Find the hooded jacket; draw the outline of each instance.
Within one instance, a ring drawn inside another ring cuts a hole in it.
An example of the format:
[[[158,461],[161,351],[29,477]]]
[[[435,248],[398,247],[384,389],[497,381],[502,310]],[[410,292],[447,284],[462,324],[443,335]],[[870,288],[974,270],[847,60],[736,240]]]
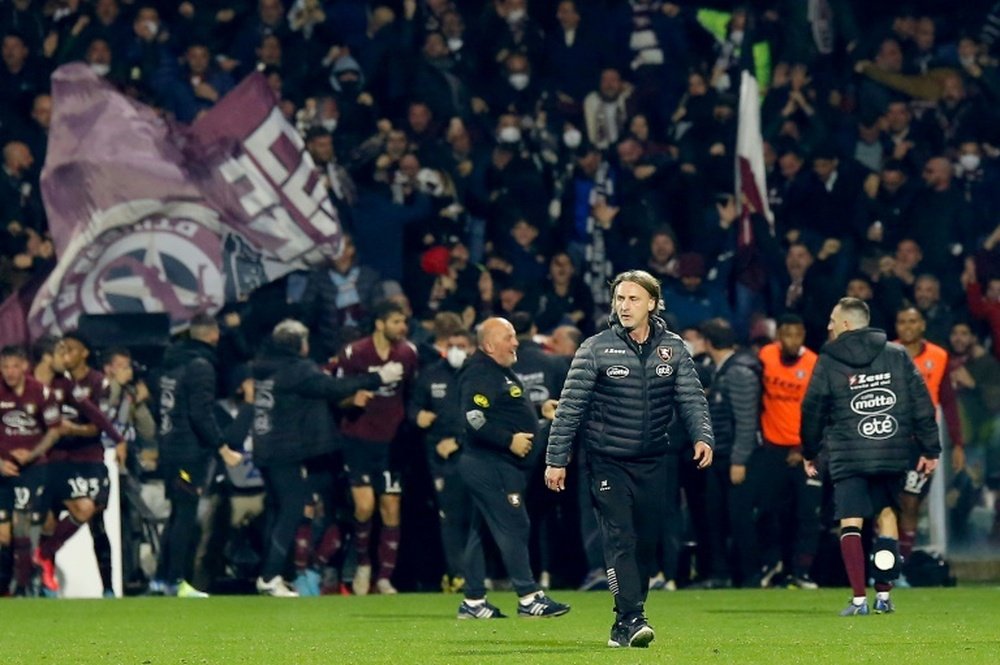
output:
[[[714,453],[718,457],[729,457],[732,464],[746,465],[751,455],[760,442],[759,425],[762,368],[756,357],[744,351],[734,352],[717,370],[708,393],[708,399],[715,441]]]
[[[610,328],[587,339],[576,353],[563,388],[549,438],[546,459],[548,466],[567,467],[574,438],[579,430],[586,452],[617,458],[642,458],[665,454],[670,446],[668,431],[675,409],[682,420],[692,441],[702,441],[713,447],[715,442],[707,402],[692,359],[679,336],[668,331],[664,321],[656,316],[650,317],[650,354],[642,361],[639,347],[614,315]]]
[[[829,457],[829,470],[834,481],[857,475],[906,472],[910,465],[912,447],[917,444],[923,457],[938,458],[941,449],[934,409],[926,384],[904,348],[888,341],[884,331],[872,327],[846,332],[823,346],[802,405],[801,437],[805,459],[812,460],[818,455],[822,444]]]
[[[159,434],[160,458],[167,461],[188,461],[212,455],[224,443],[222,434],[214,416],[213,408],[216,397],[216,357],[214,347],[202,341],[187,339],[179,342],[168,348],[164,356],[163,366],[164,372],[159,381],[160,397],[160,421]]]
[[[254,386],[253,457],[255,465],[261,468],[277,464],[293,464],[334,451],[337,442],[334,436],[330,407],[359,390],[375,390],[382,384],[378,373],[336,378],[322,372],[316,363],[289,349],[269,344],[253,367]]]

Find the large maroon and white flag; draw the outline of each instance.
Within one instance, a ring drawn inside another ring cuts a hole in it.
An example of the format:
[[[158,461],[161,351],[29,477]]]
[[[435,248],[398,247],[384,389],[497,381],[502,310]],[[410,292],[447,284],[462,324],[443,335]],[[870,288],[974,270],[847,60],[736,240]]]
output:
[[[760,114],[760,100],[758,84],[755,79],[748,71],[744,70],[741,77],[736,154],[736,182],[737,204],[741,213],[738,240],[738,247],[749,246],[753,240],[748,207],[764,215],[768,222],[773,224],[773,217],[768,204]],[[749,206],[742,205],[745,199]]]
[[[60,67],[52,77],[54,111],[41,187],[59,262],[33,302],[27,321],[33,336],[72,329],[82,313],[167,312],[175,329],[184,326],[196,312],[216,312],[225,302],[239,299],[258,286],[339,249],[341,226],[300,136],[281,114],[263,76],[252,74],[189,128],[165,122],[151,108],[121,95],[81,63]]]

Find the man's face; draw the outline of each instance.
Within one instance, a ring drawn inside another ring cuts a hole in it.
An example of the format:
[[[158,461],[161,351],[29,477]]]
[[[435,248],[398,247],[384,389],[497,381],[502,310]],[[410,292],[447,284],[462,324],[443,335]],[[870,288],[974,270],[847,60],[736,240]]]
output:
[[[18,71],[24,64],[27,58],[28,52],[27,48],[20,36],[8,35],[4,37],[2,44],[2,58],[7,68],[13,71]]]
[[[53,352],[50,357],[51,359],[51,367],[56,374],[62,374],[66,369],[64,358],[64,350],[63,352],[64,343],[60,341],[55,346]]]
[[[550,274],[555,281],[561,282],[565,282],[571,279],[574,273],[574,268],[571,260],[569,256],[565,254],[556,254],[550,262]]]
[[[785,179],[792,179],[798,174],[801,169],[803,163],[800,156],[791,152],[780,155],[778,160],[779,168],[782,175]]]
[[[945,78],[942,87],[942,99],[947,103],[955,104],[965,99],[966,94],[962,80],[958,75],[952,75]]]
[[[22,384],[27,371],[28,365],[25,359],[13,355],[11,356],[4,356],[0,361],[0,373],[5,384],[10,388],[14,389],[19,388]]]
[[[923,171],[923,178],[927,186],[933,189],[939,189],[947,186],[950,180],[951,172],[951,164],[945,158],[935,158],[928,160]]]
[[[392,313],[383,321],[376,321],[376,326],[390,343],[394,343],[404,340],[408,332],[406,318],[403,314],[397,313]]]
[[[133,376],[133,369],[130,357],[120,355],[114,355],[104,367],[104,373],[113,380],[120,385],[126,385],[132,382]]]
[[[889,194],[894,194],[902,187],[905,182],[906,178],[905,174],[901,171],[897,170],[886,170],[882,172],[881,177],[882,188]]]
[[[989,280],[985,295],[986,298],[994,302],[1000,302],[1000,279],[994,279]]]
[[[110,47],[107,42],[102,39],[95,39],[89,46],[85,55],[85,59],[88,64],[95,65],[106,65],[110,66],[112,59],[112,55]]]
[[[656,305],[653,299],[645,289],[637,283],[625,281],[618,285],[615,292],[615,311],[623,326],[629,330],[643,327],[647,322]]]
[[[621,92],[622,88],[622,82],[620,74],[614,70],[606,70],[601,73],[599,88],[601,96],[608,100],[612,100],[617,98]]]
[[[707,352],[707,345],[704,337],[697,329],[691,328],[683,331],[682,337],[689,346],[691,350],[691,356],[697,356]]]
[[[926,310],[932,307],[940,301],[940,286],[935,280],[929,279],[919,279],[915,282],[914,289],[914,299],[916,306],[922,310]]]
[[[898,244],[895,258],[897,262],[907,269],[911,270],[917,266],[922,259],[922,253],[915,241],[909,240],[903,240]]]
[[[912,344],[922,340],[926,327],[923,317],[917,310],[912,308],[901,311],[897,314],[896,321],[896,333],[901,344]]]
[[[307,146],[309,153],[318,164],[329,164],[333,159],[334,153],[332,137],[327,135],[315,136],[310,140]]]
[[[557,19],[564,30],[573,30],[577,28],[580,22],[581,18],[576,9],[575,3],[571,1],[564,1],[559,3],[557,11]]]
[[[970,328],[964,324],[958,324],[952,327],[949,337],[950,346],[953,353],[960,355],[965,355],[969,353],[975,344],[975,338]]]
[[[431,60],[436,60],[448,56],[449,52],[448,48],[442,35],[438,33],[431,33],[426,38],[424,46],[424,52],[427,58]]]
[[[816,158],[813,163],[813,170],[820,179],[825,182],[837,168],[838,160],[825,158]]]
[[[806,334],[804,325],[800,324],[784,324],[777,329],[777,338],[781,347],[782,354],[788,357],[797,357],[805,341]]]
[[[849,329],[847,321],[839,304],[832,309],[827,329],[831,340],[835,340],[841,334]]]
[[[671,236],[665,233],[659,233],[652,237],[650,243],[650,253],[652,257],[656,262],[661,263],[668,261],[676,252],[676,246]]]
[[[448,338],[448,348],[455,348],[464,351],[467,355],[471,355],[474,350],[474,347],[466,335],[453,335]]]
[[[509,322],[503,321],[484,341],[484,351],[496,362],[503,367],[509,367],[517,362],[517,349],[519,345],[513,326]]]
[[[259,4],[259,14],[262,22],[268,25],[275,25],[282,21],[284,12],[282,3],[278,0],[261,0]]]
[[[802,245],[794,245],[790,247],[786,256],[786,268],[789,274],[796,278],[802,277],[811,265],[814,260],[808,249]]]
[[[38,125],[45,129],[49,129],[51,123],[52,107],[52,100],[50,95],[39,95],[34,101],[32,111],[32,117]]]
[[[75,339],[65,339],[58,348],[62,354],[62,362],[66,370],[74,371],[86,364],[89,353],[85,346]]]
[[[886,40],[882,44],[876,57],[876,64],[882,69],[896,73],[902,71],[903,59],[903,55],[899,45],[895,40]]]
[[[105,25],[113,23],[118,16],[120,11],[118,4],[116,0],[98,0],[95,5],[95,13],[98,19]]]
[[[272,34],[262,39],[258,52],[258,56],[261,62],[267,65],[271,65],[280,66],[282,58],[282,48],[280,40]]]
[[[902,132],[909,126],[910,120],[910,113],[905,103],[899,102],[894,102],[889,104],[886,114],[886,119],[887,125],[891,132],[896,133]]]
[[[195,75],[203,75],[208,69],[210,61],[210,55],[209,51],[206,47],[199,45],[191,45],[186,52],[186,60],[191,73]]]
[[[848,283],[845,295],[851,297],[859,299],[866,302],[871,301],[874,296],[872,286],[868,282],[862,279],[853,279]]]
[[[420,134],[427,130],[431,121],[431,114],[427,106],[420,104],[413,104],[410,108],[408,114],[408,122],[410,127],[415,133]]]

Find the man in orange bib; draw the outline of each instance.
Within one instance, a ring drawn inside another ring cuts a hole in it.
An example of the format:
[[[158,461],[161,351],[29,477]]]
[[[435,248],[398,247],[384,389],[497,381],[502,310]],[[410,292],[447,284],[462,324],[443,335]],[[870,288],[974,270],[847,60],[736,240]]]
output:
[[[808,478],[802,471],[802,456],[800,435],[801,407],[818,355],[804,346],[806,332],[803,321],[798,315],[786,314],[778,320],[777,340],[761,349],[759,359],[763,367],[762,381],[763,385],[760,422],[765,445],[758,451],[759,463],[756,467],[760,520],[760,544],[766,569],[764,583],[773,585],[782,570],[789,570],[788,586],[814,590],[817,586],[810,576],[810,569],[814,558],[820,531],[819,511],[822,498],[822,482],[820,477]],[[784,552],[791,553],[786,562]]]
[[[944,419],[952,446],[951,460],[954,473],[964,467],[965,459],[957,401],[953,386],[947,378],[948,353],[944,348],[925,340],[926,321],[917,307],[909,306],[899,310],[896,319],[897,343],[905,348],[925,381],[933,403]],[[911,469],[907,473],[900,497],[899,537],[899,552],[904,562],[908,560],[913,548],[921,503],[930,489],[929,474],[919,473],[915,470],[920,451],[914,446]]]

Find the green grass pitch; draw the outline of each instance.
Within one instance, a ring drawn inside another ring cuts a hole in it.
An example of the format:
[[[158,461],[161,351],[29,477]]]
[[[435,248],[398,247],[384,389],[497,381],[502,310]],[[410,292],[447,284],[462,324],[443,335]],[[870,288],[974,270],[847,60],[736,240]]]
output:
[[[3,600],[0,604],[0,663],[52,664],[125,663],[140,665],[243,663],[281,664],[340,663],[415,665],[434,663],[693,663],[697,665],[741,663],[891,663],[895,665],[1000,663],[1000,586],[945,589],[904,589],[893,593],[898,610],[894,615],[841,618],[836,613],[847,603],[848,590],[795,591],[791,590],[653,592],[646,608],[657,639],[648,650],[612,650],[605,646],[612,617],[608,593],[553,592],[553,596],[574,606],[567,616],[554,619],[510,619],[495,621],[456,621],[457,596],[437,594],[289,599],[250,597],[217,597],[209,599],[135,598],[116,600]],[[506,612],[513,612],[516,600],[512,593],[493,593],[489,598]]]

